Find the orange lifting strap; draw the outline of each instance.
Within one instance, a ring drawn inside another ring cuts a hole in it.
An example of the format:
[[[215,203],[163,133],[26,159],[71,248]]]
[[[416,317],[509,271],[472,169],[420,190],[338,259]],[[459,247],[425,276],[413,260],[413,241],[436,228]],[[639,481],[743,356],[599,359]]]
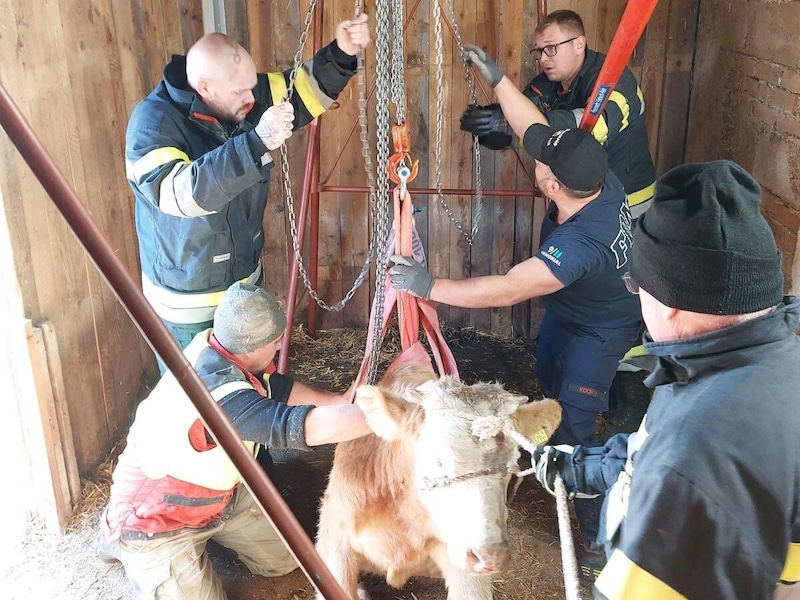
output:
[[[409,364],[420,364],[432,366],[430,357],[426,349],[419,339],[419,329],[422,325],[434,357],[439,375],[459,376],[455,360],[441,332],[434,301],[418,298],[405,292],[397,292],[386,278],[383,319],[381,331],[382,338],[386,334],[393,309],[397,306],[398,320],[402,351],[394,360],[388,368],[387,373],[401,366]],[[420,262],[424,262],[424,252],[414,226],[413,215],[413,204],[408,190],[402,185],[394,189],[394,229],[392,233],[394,240],[394,253],[413,257]],[[369,333],[364,357],[353,388],[363,382],[369,365],[374,330],[375,304],[373,304],[370,319]]]

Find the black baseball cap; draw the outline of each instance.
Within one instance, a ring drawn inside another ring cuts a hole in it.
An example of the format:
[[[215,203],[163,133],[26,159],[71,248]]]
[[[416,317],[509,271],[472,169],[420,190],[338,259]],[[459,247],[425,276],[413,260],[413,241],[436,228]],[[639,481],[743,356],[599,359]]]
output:
[[[586,192],[598,189],[602,179],[608,171],[608,164],[606,152],[599,142],[588,132],[577,128],[562,129],[558,130],[542,124],[533,124],[525,132],[523,143],[525,149],[532,157],[549,166],[556,178],[567,187],[577,191]]]

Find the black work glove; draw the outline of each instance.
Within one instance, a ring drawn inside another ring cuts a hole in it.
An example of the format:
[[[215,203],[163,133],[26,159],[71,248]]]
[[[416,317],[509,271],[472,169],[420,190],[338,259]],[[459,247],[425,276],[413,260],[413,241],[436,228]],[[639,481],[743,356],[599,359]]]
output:
[[[501,150],[509,147],[513,141],[513,135],[499,104],[495,103],[485,106],[469,105],[460,118],[460,128],[478,137],[479,142],[484,146],[493,150]]]
[[[547,445],[537,449],[532,459],[536,465],[535,477],[547,492],[555,497],[555,479],[556,473],[560,474],[564,483],[569,498],[595,498],[598,494],[587,494],[579,492],[577,484],[575,471],[572,460],[575,447],[568,445],[561,445],[553,446]]]

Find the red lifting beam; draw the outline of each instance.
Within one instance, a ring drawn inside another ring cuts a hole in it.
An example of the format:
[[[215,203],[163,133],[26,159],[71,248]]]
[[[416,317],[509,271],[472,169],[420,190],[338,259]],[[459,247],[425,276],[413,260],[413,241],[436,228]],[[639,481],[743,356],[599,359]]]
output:
[[[580,125],[581,130],[592,131],[597,120],[602,113],[622,73],[648,22],[657,3],[657,0],[630,0],[627,5],[615,34],[591,95],[588,99]]]

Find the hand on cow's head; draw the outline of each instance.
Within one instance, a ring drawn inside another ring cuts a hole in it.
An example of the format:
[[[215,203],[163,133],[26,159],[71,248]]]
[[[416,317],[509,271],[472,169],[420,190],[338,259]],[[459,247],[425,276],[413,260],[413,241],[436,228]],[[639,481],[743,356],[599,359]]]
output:
[[[561,421],[562,410],[560,404],[555,400],[549,399],[542,400],[523,404],[513,415],[514,426],[525,438],[531,441],[533,445],[542,445],[552,436]]]
[[[417,428],[423,417],[422,411],[417,407],[390,393],[382,390],[376,386],[363,385],[356,388],[355,402],[364,413],[366,422],[376,435],[385,440],[397,439],[401,434],[410,432]]]

